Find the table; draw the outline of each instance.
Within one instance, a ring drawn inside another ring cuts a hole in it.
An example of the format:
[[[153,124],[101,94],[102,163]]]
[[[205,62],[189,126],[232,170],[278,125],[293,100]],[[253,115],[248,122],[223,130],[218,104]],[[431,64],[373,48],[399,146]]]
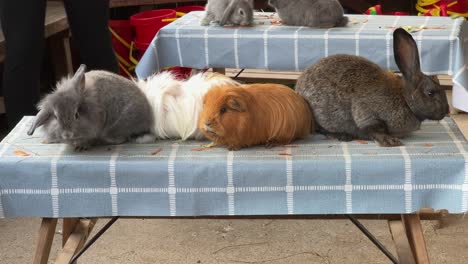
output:
[[[192,12],[161,29],[153,40],[136,69],[137,77],[144,78],[168,66],[181,66],[199,69],[208,68],[235,68],[301,71],[321,58],[338,53],[354,54],[366,57],[388,70],[398,70],[393,58],[392,37],[393,28],[400,26],[426,27],[426,29],[412,33],[420,49],[422,72],[433,75],[451,75],[453,82],[453,105],[460,110],[468,111],[468,72],[466,66],[468,52],[465,43],[468,38],[468,24],[463,18],[453,19],[445,17],[375,16],[349,15],[351,22],[348,26],[343,28],[319,29],[300,27],[281,26],[275,24],[276,18],[270,13],[256,13],[254,27],[246,28],[223,28],[216,26],[203,27],[198,24],[204,12]]]
[[[0,144],[0,217],[43,217],[37,253],[38,264],[47,257],[57,218],[65,218],[64,241],[70,244],[60,258],[69,260],[78,247],[84,243],[97,218],[117,216],[134,217],[279,217],[292,217],[307,218],[350,214],[373,218],[391,219],[395,240],[402,240],[409,245],[414,237],[424,242],[417,212],[422,208],[446,209],[453,214],[468,212],[468,144],[454,121],[449,117],[440,122],[423,122],[422,129],[404,140],[405,146],[396,148],[382,148],[371,142],[356,141],[345,143],[315,135],[287,146],[270,149],[256,147],[233,152],[223,148],[199,149],[201,142],[162,141],[143,145],[131,144],[98,147],[84,153],[75,153],[70,147],[60,144],[42,144],[41,129],[32,137],[25,135],[33,117],[25,117]],[[423,243],[415,241],[410,255],[428,256]],[[413,235],[397,235],[404,228]],[[73,240],[67,240],[71,233]],[[79,220],[79,217],[92,218]]]

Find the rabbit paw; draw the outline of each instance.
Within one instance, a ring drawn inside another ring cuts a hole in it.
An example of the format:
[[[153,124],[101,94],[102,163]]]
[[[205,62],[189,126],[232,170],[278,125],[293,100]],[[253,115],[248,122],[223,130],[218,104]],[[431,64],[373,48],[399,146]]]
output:
[[[401,146],[404,144],[397,138],[389,135],[383,134],[382,135],[376,136],[375,139],[378,142],[380,146],[385,147],[392,147]]]
[[[90,146],[88,145],[75,145],[74,148],[75,151],[80,152],[88,150]]]

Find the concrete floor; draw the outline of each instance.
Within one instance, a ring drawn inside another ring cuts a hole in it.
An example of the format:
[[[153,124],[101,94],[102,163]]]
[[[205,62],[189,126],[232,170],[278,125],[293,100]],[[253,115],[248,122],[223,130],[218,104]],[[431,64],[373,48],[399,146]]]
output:
[[[166,264],[193,263],[223,263],[267,263],[278,264],[299,263],[352,264],[373,263],[377,264],[390,263],[351,223],[344,220],[188,220],[120,219],[80,259],[80,263],[92,264],[97,263],[162,263]],[[438,221],[425,221],[423,226],[432,263],[439,264],[445,263],[449,264],[468,263],[468,221],[462,220],[443,228],[438,228]],[[37,231],[40,223],[40,219],[0,219],[0,264],[22,264],[31,262]],[[395,252],[386,222],[382,221],[369,220],[363,222],[395,255]],[[51,260],[55,257],[61,242],[58,234],[53,246]],[[97,223],[93,233],[105,224],[106,219]],[[55,231],[60,234],[61,222]]]

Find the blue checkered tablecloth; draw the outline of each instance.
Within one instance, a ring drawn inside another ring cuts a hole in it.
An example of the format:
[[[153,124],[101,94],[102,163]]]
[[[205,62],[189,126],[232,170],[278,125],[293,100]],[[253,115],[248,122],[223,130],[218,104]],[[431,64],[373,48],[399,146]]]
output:
[[[221,147],[200,151],[200,142],[161,141],[156,144],[104,146],[77,154],[69,146],[58,144],[43,144],[39,129],[32,138],[25,134],[33,119],[27,116],[0,144],[0,218],[28,216],[37,217],[84,217],[120,215],[125,216],[189,216],[212,215],[275,215],[298,214],[367,214],[410,213],[424,207],[448,210],[452,213],[468,212],[468,145],[453,120],[448,118],[440,122],[425,122],[420,130],[404,140],[405,146],[393,148],[378,147],[374,142],[353,141],[347,143],[326,139],[319,134],[287,146],[267,149],[261,146],[232,152]]]
[[[270,13],[256,13],[255,18],[255,26],[248,28],[224,28],[217,26],[202,27],[198,24],[204,12],[191,12],[160,30],[141,60],[136,69],[138,77],[144,78],[168,66],[183,66],[201,69],[210,67],[284,70],[301,71],[321,58],[330,55],[340,53],[354,54],[366,57],[388,70],[398,70],[393,58],[392,32],[395,27],[411,25],[414,30],[422,26],[426,29],[412,33],[420,49],[422,70],[428,74],[444,74],[452,76],[454,85],[453,90],[453,105],[460,110],[468,111],[468,71],[466,65],[468,61],[468,24],[463,18],[453,19],[447,17],[383,16],[349,15],[351,21],[347,27],[327,29],[322,29],[276,25],[274,16]]]

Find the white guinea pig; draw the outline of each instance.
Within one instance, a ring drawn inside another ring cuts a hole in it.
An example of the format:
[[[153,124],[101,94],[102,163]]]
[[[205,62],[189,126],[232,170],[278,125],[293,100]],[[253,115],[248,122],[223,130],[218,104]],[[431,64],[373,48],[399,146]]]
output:
[[[224,75],[210,72],[196,74],[185,81],[177,80],[174,74],[167,72],[161,72],[150,77],[146,80],[138,80],[138,85],[147,97],[153,110],[153,114],[156,119],[152,132],[160,139],[180,139],[184,140],[191,139],[195,139],[199,140],[204,138],[203,133],[197,129],[198,118],[203,106],[203,97],[206,92],[213,87],[222,84],[239,85],[241,84]]]

